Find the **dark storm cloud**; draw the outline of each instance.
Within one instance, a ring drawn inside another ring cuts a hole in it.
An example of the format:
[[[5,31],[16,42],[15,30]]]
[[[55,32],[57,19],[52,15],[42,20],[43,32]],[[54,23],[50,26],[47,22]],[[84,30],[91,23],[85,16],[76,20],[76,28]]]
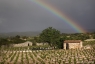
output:
[[[86,28],[94,28],[95,20],[95,7],[94,9],[95,4],[95,0],[60,0],[60,2],[58,3],[59,0],[55,1],[55,2],[52,0],[52,3],[58,6],[58,8],[62,10],[68,15],[72,18],[76,20],[77,23],[78,21],[78,23]],[[91,27],[91,25],[92,25],[92,26]]]
[[[44,29],[50,26],[54,27],[55,28],[59,29],[64,32],[64,29],[71,29],[73,32],[74,28],[73,30],[70,25],[69,27],[67,23],[66,23],[61,19],[54,15],[50,12],[43,8],[37,5],[30,0],[0,0],[0,32],[6,32],[21,31],[39,31]],[[86,29],[95,29],[94,27],[95,21],[95,11],[94,13],[95,9],[94,7],[95,5],[95,0],[46,0],[47,2],[53,6],[54,6],[65,13],[73,19],[83,27]]]

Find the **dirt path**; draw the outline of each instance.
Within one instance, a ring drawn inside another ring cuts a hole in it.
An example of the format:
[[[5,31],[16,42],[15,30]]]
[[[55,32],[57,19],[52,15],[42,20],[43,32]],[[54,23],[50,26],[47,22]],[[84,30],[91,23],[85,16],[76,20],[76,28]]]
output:
[[[22,52],[18,52],[19,54],[18,61],[17,59],[17,64],[21,64],[21,58]]]
[[[33,60],[30,55],[31,55],[31,51],[27,53],[27,54],[29,60],[29,64],[33,64]]]

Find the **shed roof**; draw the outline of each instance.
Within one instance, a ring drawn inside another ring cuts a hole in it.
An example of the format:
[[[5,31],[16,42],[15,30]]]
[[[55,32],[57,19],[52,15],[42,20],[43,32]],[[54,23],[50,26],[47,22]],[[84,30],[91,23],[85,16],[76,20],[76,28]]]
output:
[[[82,41],[80,40],[65,40],[64,43],[80,43]]]

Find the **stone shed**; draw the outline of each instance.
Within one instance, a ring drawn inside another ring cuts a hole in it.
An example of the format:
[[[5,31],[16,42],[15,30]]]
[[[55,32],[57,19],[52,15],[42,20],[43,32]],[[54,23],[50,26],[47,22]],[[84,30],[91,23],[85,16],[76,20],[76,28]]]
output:
[[[28,41],[23,43],[17,44],[12,45],[15,47],[21,47],[32,46],[32,42]]]
[[[65,40],[63,44],[63,49],[71,49],[82,48],[82,41],[80,40]]]

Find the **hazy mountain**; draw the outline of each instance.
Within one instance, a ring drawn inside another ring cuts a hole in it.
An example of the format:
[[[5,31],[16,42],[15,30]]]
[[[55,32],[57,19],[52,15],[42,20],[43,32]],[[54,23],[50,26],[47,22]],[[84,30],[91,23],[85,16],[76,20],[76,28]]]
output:
[[[14,36],[18,35],[23,36],[36,36],[40,34],[42,32],[11,32],[7,33],[0,33],[0,36],[3,37]]]
[[[4,33],[0,33],[0,37],[3,37],[14,36],[18,35],[23,36],[35,36],[39,35],[42,31],[30,31],[26,32],[14,32]],[[58,28],[56,29],[58,30],[62,33],[74,33],[74,31],[70,29],[66,29]],[[95,29],[85,29],[89,32],[95,32]]]
[[[57,29],[60,30],[61,33],[75,33],[74,30],[68,29]],[[95,29],[84,29],[88,32],[95,32]]]

